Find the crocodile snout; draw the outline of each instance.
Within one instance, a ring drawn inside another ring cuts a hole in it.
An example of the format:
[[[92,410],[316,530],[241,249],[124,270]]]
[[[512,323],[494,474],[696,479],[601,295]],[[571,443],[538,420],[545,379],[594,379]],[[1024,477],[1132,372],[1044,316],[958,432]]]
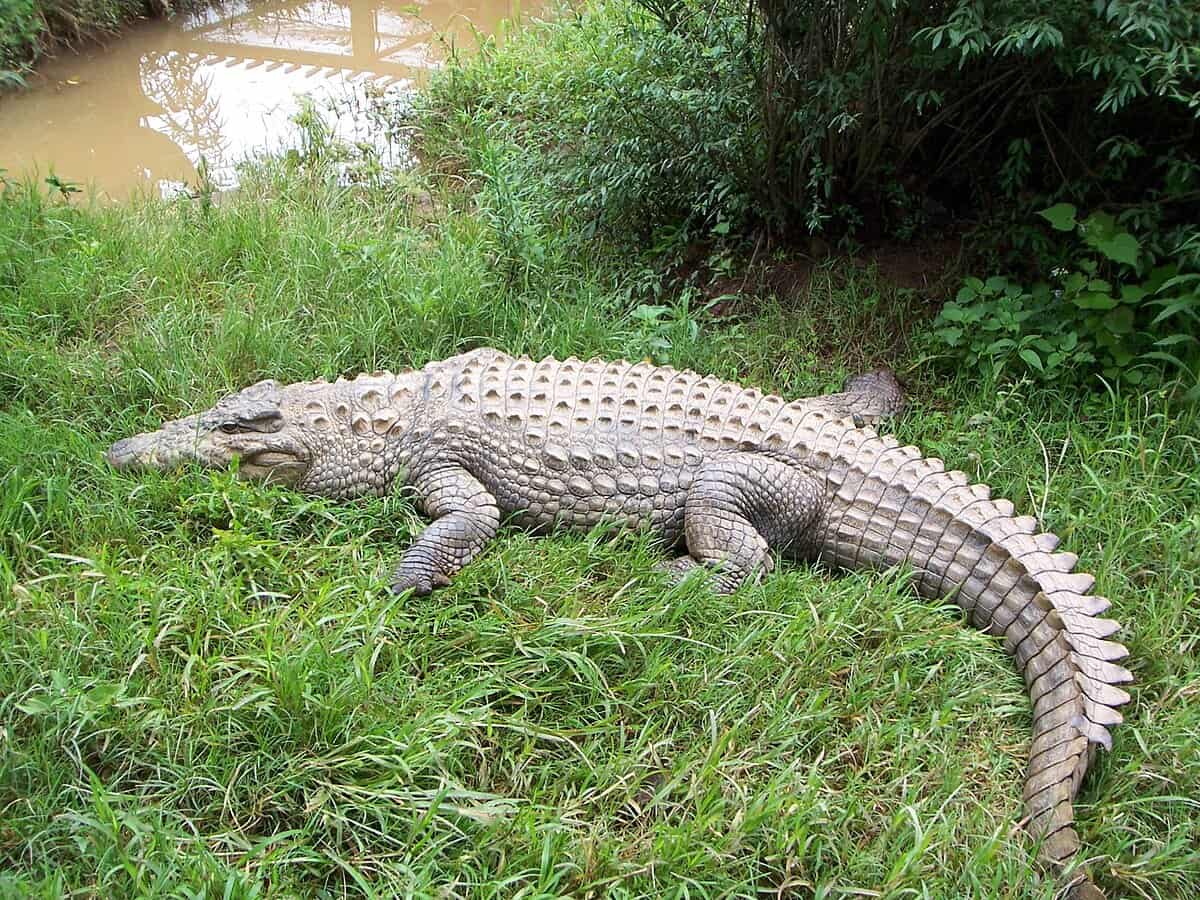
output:
[[[180,461],[179,445],[182,441],[172,440],[175,436],[165,429],[160,431],[143,433],[116,441],[107,450],[106,457],[111,466],[119,470],[142,469],[155,469],[164,470]]]
[[[123,468],[131,462],[134,456],[133,440],[128,438],[117,441],[110,446],[105,454],[109,464],[118,469]]]
[[[146,434],[118,440],[109,447],[106,453],[106,457],[110,465],[119,470],[129,469],[140,464],[144,465],[151,462],[152,452]]]

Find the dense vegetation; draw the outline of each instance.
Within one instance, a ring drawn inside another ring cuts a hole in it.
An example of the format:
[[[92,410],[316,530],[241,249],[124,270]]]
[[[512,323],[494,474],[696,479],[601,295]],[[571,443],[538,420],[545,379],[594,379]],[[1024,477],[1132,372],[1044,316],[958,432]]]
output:
[[[0,896],[881,896],[1052,898],[1018,826],[1030,706],[1000,644],[917,598],[899,574],[838,576],[791,566],[728,598],[692,585],[667,590],[646,537],[601,530],[541,539],[510,531],[451,587],[427,599],[393,599],[384,589],[396,557],[422,524],[403,496],[343,506],[237,481],[230,472],[131,477],[110,471],[102,449],[113,441],[267,375],[285,380],[417,365],[481,343],[517,352],[647,357],[801,395],[834,387],[847,372],[878,364],[897,367],[915,388],[900,434],[1033,512],[1094,572],[1125,626],[1137,683],[1113,751],[1101,756],[1079,799],[1083,843],[1109,896],[1173,898],[1200,894],[1200,412],[1183,398],[1180,366],[1145,364],[1138,382],[1095,373],[1114,363],[1096,342],[1069,379],[1024,365],[940,369],[941,329],[957,327],[964,351],[988,358],[975,334],[1031,308],[1023,323],[1054,314],[1032,278],[1039,263],[966,284],[948,319],[934,323],[937,298],[898,285],[845,257],[808,264],[802,289],[745,291],[732,304],[713,296],[754,266],[793,265],[795,252],[737,168],[751,166],[758,107],[711,88],[732,83],[744,49],[696,54],[696,28],[733,28],[734,18],[613,4],[515,34],[434,85],[420,117],[422,167],[405,175],[348,157],[312,124],[300,150],[245,170],[242,189],[216,202],[202,190],[195,199],[104,208],[11,181],[0,198]],[[1064,281],[1077,271],[1099,329],[1130,286],[1190,275],[1187,256],[1159,242],[1184,222],[1166,203],[1153,241],[1138,231],[1137,250],[1176,268],[1168,277],[1128,265],[1132,220],[1030,177],[1031,235],[1067,238]],[[914,236],[936,225],[938,211],[909,198]],[[737,32],[767,42],[764,3]],[[980,188],[1000,169],[972,163],[962,175]],[[646,35],[680,49],[675,57],[645,55]]]
[[[665,250],[713,237],[736,239],[751,230],[769,243],[795,245],[812,234],[850,249],[880,238],[906,240],[946,231],[966,232],[967,265],[1005,280],[1003,288],[961,294],[964,315],[940,323],[937,350],[954,364],[980,365],[992,375],[1015,368],[1046,379],[1143,378],[1163,366],[1194,375],[1200,310],[1200,1],[1094,3],[945,0],[940,2],[780,3],[769,0],[645,0],[582,13],[570,26],[518,39],[526,49],[456,73],[437,88],[443,110],[466,121],[480,116],[525,147],[542,149],[514,161],[529,177],[554,183],[560,205],[599,230],[635,235]],[[1037,214],[1068,203],[1082,225],[1056,230]]]
[[[773,0],[642,0],[638,8],[583,13],[576,27],[559,31],[543,65],[574,64],[552,80],[539,71],[509,72],[501,85],[465,84],[467,94],[534,139],[560,142],[561,175],[589,209],[604,221],[643,227],[678,221],[761,223],[779,233],[799,229],[845,235],[909,233],[948,213],[1009,228],[1008,217],[1066,199],[1083,206],[1127,204],[1158,226],[1192,224],[1200,178],[1197,116],[1200,106],[1200,2],[1025,3],[1018,0],[942,0],[938,2],[780,3]]]
[[[171,15],[175,9],[196,5],[199,0],[0,0],[0,88],[19,86],[25,75],[41,56],[61,44],[76,44],[113,35],[139,17]]]

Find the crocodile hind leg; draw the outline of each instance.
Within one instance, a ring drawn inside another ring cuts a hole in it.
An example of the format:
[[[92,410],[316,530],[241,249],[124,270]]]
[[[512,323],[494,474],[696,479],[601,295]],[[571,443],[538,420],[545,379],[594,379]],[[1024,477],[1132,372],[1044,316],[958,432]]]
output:
[[[436,587],[448,584],[449,578],[476,557],[494,537],[498,529],[500,515],[496,500],[476,478],[457,465],[447,465],[426,473],[415,481],[414,487],[422,499],[424,510],[436,520],[426,528],[404,554],[393,576],[391,591],[399,594],[411,589],[418,595],[427,595]]]
[[[749,451],[723,454],[706,461],[688,489],[684,512],[684,534],[688,555],[675,560],[668,568],[678,581],[698,566],[713,570],[712,587],[720,593],[729,593],[758,572],[772,569],[771,551],[793,550],[799,545],[821,512],[822,482],[801,465],[779,454]]]

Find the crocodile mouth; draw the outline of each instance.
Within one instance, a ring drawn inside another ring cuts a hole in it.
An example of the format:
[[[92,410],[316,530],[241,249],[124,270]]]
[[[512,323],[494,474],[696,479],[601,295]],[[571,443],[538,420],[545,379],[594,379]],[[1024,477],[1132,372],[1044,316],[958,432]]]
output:
[[[295,484],[308,469],[308,460],[296,454],[276,449],[266,449],[258,451],[239,454],[238,473],[243,476],[270,483]]]
[[[233,435],[207,434],[198,431],[193,418],[172,423],[157,431],[144,433],[116,441],[107,450],[106,459],[118,471],[154,470],[165,471],[191,463],[198,463],[207,467],[223,468],[236,462],[240,477],[274,483],[295,484],[309,468],[309,454],[302,445],[283,438],[278,434],[244,433]]]

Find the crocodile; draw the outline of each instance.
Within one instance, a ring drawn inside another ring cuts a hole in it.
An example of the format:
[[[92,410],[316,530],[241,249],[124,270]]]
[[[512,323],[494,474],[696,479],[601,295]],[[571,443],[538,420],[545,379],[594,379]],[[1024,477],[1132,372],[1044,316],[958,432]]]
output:
[[[213,468],[236,464],[238,474],[341,500],[407,488],[433,520],[403,553],[392,580],[392,590],[427,595],[476,558],[496,535],[502,521],[542,531],[557,527],[589,528],[606,521],[653,529],[665,543],[687,551],[665,565],[674,580],[700,569],[716,591],[728,592],[772,569],[776,555],[848,569],[908,567],[917,592],[931,598],[952,597],[974,625],[1002,639],[1025,679],[1032,703],[1033,735],[1024,787],[1025,827],[1037,842],[1039,858],[1072,896],[1089,900],[1104,897],[1083,863],[1072,803],[1099,745],[1111,750],[1110,727],[1120,722],[1130,673],[1117,663],[1128,651],[1110,638],[1120,626],[1100,616],[1111,603],[1091,593],[1095,578],[1075,571],[1077,555],[1056,550],[1060,540],[981,484],[875,429],[904,406],[901,387],[886,369],[854,377],[837,393],[791,401],[717,378],[642,362],[516,357],[484,347],[410,371],[287,384],[265,380],[222,399],[211,409],[113,444],[106,456],[117,469],[167,469],[189,461]]]

